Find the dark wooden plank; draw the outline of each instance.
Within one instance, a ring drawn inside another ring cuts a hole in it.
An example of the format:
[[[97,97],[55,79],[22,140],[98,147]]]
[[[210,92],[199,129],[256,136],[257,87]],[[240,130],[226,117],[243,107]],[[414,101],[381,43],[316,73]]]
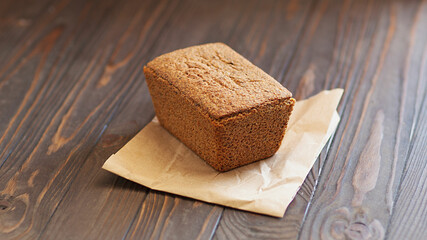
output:
[[[297,194],[295,198],[288,208],[283,218],[274,218],[247,213],[236,210],[228,209],[224,212],[223,216],[216,233],[215,238],[222,239],[239,239],[243,237],[249,238],[288,239],[295,239],[298,235],[305,213],[316,184],[321,168],[326,157],[328,148],[326,147],[322,152]],[[318,70],[315,64],[310,63],[308,68],[306,62],[311,61],[312,54],[305,59],[301,59],[301,55],[297,52],[296,56],[287,65],[281,73],[277,75],[270,73],[275,77],[281,80],[284,85],[293,91],[296,99],[304,99],[326,88],[322,83],[327,79],[317,75]],[[305,26],[300,38],[298,38],[299,44],[295,48],[300,48],[301,45],[307,45],[313,41],[312,32],[316,30],[319,19],[322,19],[329,24],[337,18],[342,6],[340,3],[336,3],[333,8],[331,3],[326,2],[316,2],[312,9],[315,11],[309,13],[310,23]],[[336,25],[330,25],[327,31],[330,32]],[[299,67],[295,62],[306,61]],[[317,49],[313,49],[309,53],[313,52]],[[329,38],[334,36],[328,36]],[[320,30],[325,31],[325,29]]]
[[[426,97],[422,106],[422,111],[417,123],[419,123],[415,129],[414,136],[412,140],[413,144],[411,149],[402,180],[387,235],[389,239],[427,239],[427,210],[426,206],[427,196],[427,146],[427,97]]]
[[[153,191],[151,191],[144,202],[137,217],[125,237],[125,239],[208,239],[210,238],[222,212],[222,207],[208,204],[193,200]]]
[[[333,45],[323,45],[323,49],[334,53],[322,76],[328,79],[324,86],[344,86],[347,90],[340,108],[342,115],[342,120],[323,169],[323,172],[300,234],[301,239],[319,239],[366,238],[379,239],[384,238],[393,207],[393,201],[402,174],[407,152],[409,147],[411,128],[420,107],[417,103],[423,94],[419,90],[418,86],[424,86],[422,77],[413,73],[423,71],[422,56],[419,52],[427,44],[425,22],[419,20],[426,12],[419,1],[413,1],[409,4],[397,1],[364,3],[359,1],[348,1],[343,4],[346,8],[337,22],[336,40]],[[323,40],[323,32],[315,32],[313,36]],[[306,52],[310,51],[310,47],[302,45]],[[347,16],[351,16],[351,21],[346,21]],[[355,48],[347,47],[355,43]],[[321,21],[318,28],[324,27]],[[361,26],[360,32],[356,26]],[[302,53],[303,57],[309,53]]]
[[[41,22],[31,41],[15,46],[20,49],[17,55],[11,56],[11,60],[18,58],[18,62],[5,67],[7,74],[0,79],[3,84],[0,89],[2,101],[9,108],[1,108],[2,123],[7,122],[6,126],[2,125],[2,132],[0,142],[0,181],[1,197],[8,205],[1,214],[0,238],[32,239],[38,237],[49,221],[88,156],[92,151],[114,115],[121,107],[123,101],[136,87],[142,84],[140,62],[136,61],[128,64],[126,69],[121,68],[121,64],[127,63],[136,49],[142,56],[150,48],[144,49],[144,43],[150,46],[150,42],[140,41],[140,44],[133,45],[129,42],[121,46],[126,30],[123,25],[131,24],[136,10],[143,5],[138,1],[120,2],[111,1],[89,2],[74,1],[69,3],[58,2],[54,4],[63,4],[63,8],[55,7],[53,11],[59,11],[50,22],[41,16]],[[143,38],[153,25],[148,21],[138,32],[137,38]],[[112,198],[120,199],[120,189],[109,191],[113,191]],[[147,2],[144,9],[148,11],[154,10],[153,3]],[[121,180],[116,182],[114,186],[129,185]],[[88,162],[91,167],[102,162]],[[135,198],[135,194],[130,194],[128,202]],[[161,4],[166,5],[165,0]]]
[[[75,239],[104,239],[109,238],[113,239],[122,238],[128,231],[130,225],[135,219],[148,190],[144,187],[105,171],[101,167],[107,158],[118,150],[124,145],[144,126],[155,116],[146,85],[141,75],[134,74],[137,81],[133,89],[126,93],[120,106],[118,106],[111,122],[105,126],[105,131],[96,146],[82,166],[69,190],[64,196],[54,214],[41,235],[41,239],[56,239],[60,238]],[[154,8],[166,15],[170,15],[175,8],[174,4],[165,9],[162,4],[155,4]],[[128,59],[142,62],[147,61],[144,55],[148,49]],[[129,42],[135,41],[136,36],[131,36],[116,46],[118,50]],[[157,15],[137,14],[132,18],[134,22],[144,15],[150,19]],[[141,32],[140,29],[129,28],[129,32]],[[150,31],[154,40],[158,32]],[[167,21],[159,21],[159,28]],[[112,81],[123,81],[112,76]],[[144,45],[143,39],[139,39],[139,45]],[[123,64],[124,70],[132,66]],[[153,45],[153,42],[148,41],[147,45]],[[130,55],[124,55],[125,59]],[[136,25],[134,27],[144,27]]]
[[[84,237],[86,238],[121,237],[126,234],[130,222],[135,221],[126,236],[133,237],[141,235],[158,234],[160,229],[162,236],[172,237],[174,232],[184,230],[185,236],[198,236],[203,238],[210,237],[223,208],[178,197],[173,197],[152,191],[141,205],[141,201],[145,198],[145,190],[136,193],[132,189],[114,191],[110,190],[117,187],[116,181],[124,181],[101,169],[94,172],[95,167],[100,167],[103,161],[127,141],[152,118],[154,114],[146,85],[135,85],[138,90],[135,94],[129,94],[130,101],[123,110],[118,107],[119,112],[115,114],[114,119],[107,128],[98,145],[83,165],[74,182],[56,210],[54,215],[45,229],[41,238],[54,239],[64,236],[71,239]],[[167,30],[158,23],[155,28],[165,32],[158,37],[154,34],[143,38],[137,38],[133,32],[139,32],[143,25],[130,28],[127,33],[130,39],[122,40],[117,48],[134,43],[142,46],[145,38],[149,38],[153,42],[169,40],[173,34],[182,34],[182,22],[189,21],[185,25],[190,30],[195,27],[189,23],[194,22],[194,17],[210,22],[208,26],[205,21],[201,26],[208,27],[209,31],[200,31],[205,35],[212,32],[217,32],[218,22],[211,21],[212,15],[207,18],[200,18],[206,13],[199,10],[210,11],[212,3],[206,2],[198,5],[193,2],[182,2],[179,7],[172,5],[168,8],[168,13],[160,13]],[[142,52],[130,57],[126,56],[127,62],[135,62],[141,66],[147,61],[159,54],[150,50],[150,53]],[[195,34],[187,36],[182,42],[178,41],[167,42],[167,44],[186,44],[197,39],[197,29],[193,29]],[[163,226],[152,232],[140,229],[146,229],[145,224],[141,225],[141,221],[147,218],[147,211],[149,220],[148,226]],[[145,14],[136,14],[140,17],[135,17],[135,23],[144,22],[158,22],[153,20],[139,19]],[[97,204],[88,206],[87,202],[93,202],[94,195],[99,195]],[[172,208],[172,212],[159,214],[163,208]],[[126,202],[123,206],[116,199],[119,194],[123,194],[121,203]],[[178,221],[172,219],[180,219],[184,213],[188,221]],[[232,13],[226,8],[221,14],[226,16]],[[222,3],[213,3],[215,8],[220,9]],[[122,125],[130,123],[131,128],[123,129]],[[154,201],[149,208],[145,207],[149,201]],[[91,172],[95,173],[90,179],[86,176]],[[110,143],[106,146],[102,145],[104,140]],[[138,213],[135,219],[129,215]],[[144,121],[141,121],[141,116],[145,114]],[[109,231],[104,231],[107,225]],[[104,183],[101,188],[99,182]],[[127,214],[113,214],[122,212]],[[115,221],[122,224],[115,225]],[[176,199],[171,202],[167,199]],[[125,71],[127,66],[123,64]],[[167,18],[172,14],[171,19]]]
[[[412,55],[417,56],[408,59],[405,68],[405,77],[421,79],[416,87],[416,95],[415,108],[421,110],[415,113],[413,127],[411,131],[411,144],[409,149],[408,158],[406,162],[396,199],[386,236],[390,239],[427,239],[427,234],[426,205],[427,197],[426,193],[427,167],[427,104],[427,44],[422,45],[422,39],[426,43],[427,34],[416,36],[414,34],[426,27],[427,17],[427,2],[420,6],[416,20],[418,23],[413,28],[411,35],[411,49]]]
[[[46,14],[53,5],[50,0],[41,0],[36,2],[29,0],[7,1],[0,1],[0,47],[3,49],[0,53],[0,62],[1,64],[0,69],[4,67],[6,63],[6,56],[10,55],[12,50],[19,50],[15,48],[17,42],[26,40],[22,36],[30,36],[33,30],[35,30],[37,24],[39,24],[41,15],[45,14],[44,18],[51,18],[54,13],[51,8],[50,14]]]
[[[65,197],[46,229],[42,237],[55,239],[57,237],[65,235],[69,238],[79,238],[83,235],[90,238],[101,238],[106,235],[104,227],[108,225],[110,236],[124,237],[129,227],[124,226],[130,222],[135,221],[127,235],[133,237],[141,235],[158,234],[159,229],[166,232],[161,235],[172,235],[176,231],[182,231],[186,234],[191,236],[210,237],[205,234],[210,234],[215,226],[221,212],[222,208],[207,204],[165,195],[161,193],[151,192],[141,205],[141,193],[138,197],[139,201],[130,199],[132,196],[122,196],[127,205],[118,205],[110,195],[115,196],[116,194],[110,194],[110,189],[115,187],[114,182],[109,181],[109,187],[100,189],[97,183],[107,176],[112,176],[112,174],[100,169],[103,173],[93,178],[93,182],[86,183],[86,172],[93,171],[93,164],[85,164],[72,187]],[[137,92],[130,97],[131,101],[124,110],[117,113],[101,140],[105,138],[116,145],[122,146],[132,136],[147,123],[147,121],[141,122],[141,115],[145,114],[150,121],[154,114],[146,85],[144,84]],[[182,34],[182,21],[190,21],[183,26],[194,28],[190,23],[195,20],[187,16],[201,17],[206,13],[200,11],[200,7],[209,12],[210,6],[203,2],[204,6],[199,6],[193,2],[181,2],[180,6],[173,9],[173,17],[166,22],[166,30],[162,30],[164,34],[159,37],[152,35],[147,37],[154,41],[164,41],[170,39],[170,34]],[[102,205],[90,207],[83,204],[76,206],[75,201],[84,200],[89,201],[94,197],[90,190],[105,194],[102,198]],[[124,212],[130,211],[137,215],[135,219],[128,216],[105,214],[105,211],[109,212],[118,209]],[[138,61],[140,66],[160,53],[143,53],[144,57],[140,59],[131,59],[131,61]],[[188,45],[187,41],[194,41],[198,35],[188,35],[185,41],[169,41],[168,44],[183,43]],[[99,166],[107,157],[100,157],[94,152],[93,160],[89,157],[88,162],[96,161]],[[145,222],[149,227],[153,224],[164,226],[153,232],[140,230],[146,229]],[[121,125],[132,123],[132,129],[128,129],[124,132],[117,130]],[[98,151],[105,151],[111,153],[118,149],[111,149],[107,146],[100,146]],[[71,218],[67,217],[70,213],[75,213],[76,207],[81,211]],[[180,219],[184,213],[188,221],[178,221],[173,219]],[[171,212],[161,212],[163,208],[169,208],[175,210]],[[118,221],[127,223],[116,226],[113,223]],[[218,25],[212,21],[209,27],[214,28]],[[147,218],[147,211],[150,222],[146,223],[143,219]],[[167,15],[162,13],[162,19],[167,20]],[[142,44],[142,39],[136,39],[137,44]],[[87,190],[81,189],[81,185],[86,186]],[[222,3],[214,3],[218,8]],[[136,30],[132,29],[129,33],[131,35]],[[141,108],[142,103],[145,103],[145,108]],[[84,224],[80,219],[85,219]],[[162,25],[156,28],[162,29]],[[174,201],[168,201],[174,197]],[[144,224],[140,225],[142,220]]]
[[[146,196],[148,189],[144,187],[105,171],[101,167],[106,159],[113,153],[117,151],[137,133],[139,129],[151,119],[152,106],[143,93],[143,88],[137,86],[134,91],[129,92],[123,101],[122,107],[118,107],[113,120],[108,125],[103,135],[94,149],[85,161],[70,188],[61,201],[39,239],[121,239],[126,233],[137,212]]]
[[[22,58],[25,57],[34,46],[30,46],[36,43],[40,40],[39,38],[46,33],[41,31],[46,31],[45,27],[61,13],[68,4],[68,0],[55,2],[43,0],[39,2],[28,1],[24,0],[12,1],[3,10],[5,11],[0,15],[3,19],[0,23],[0,46],[2,51],[0,51],[0,59],[1,63],[0,70],[0,77],[2,77],[2,81],[0,81],[0,88],[4,85],[13,73],[13,71],[17,69]]]

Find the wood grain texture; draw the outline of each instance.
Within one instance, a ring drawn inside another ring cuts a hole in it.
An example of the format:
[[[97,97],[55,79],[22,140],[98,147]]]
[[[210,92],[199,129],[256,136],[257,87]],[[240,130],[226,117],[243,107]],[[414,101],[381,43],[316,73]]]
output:
[[[186,0],[182,1],[44,0],[0,1],[0,239],[264,239],[338,239],[425,238],[425,204],[425,166],[427,70],[427,1],[382,0],[260,1],[206,1]],[[304,99],[324,89],[339,87],[346,89],[339,108],[342,120],[333,139],[323,151],[283,218],[275,218],[222,207],[148,189],[102,170],[101,166],[108,157],[119,149],[152,119],[154,112],[142,72],[142,65],[160,54],[191,45],[218,41],[225,42],[282,83],[299,99]]]
[[[420,15],[425,15],[424,2],[413,1],[410,7],[402,7],[403,2],[395,1],[388,4],[377,2],[360,5],[360,1],[350,3],[347,15],[364,16],[358,12],[365,14],[366,19],[361,19],[362,35],[351,36],[358,33],[354,28],[347,31],[350,35],[349,40],[362,40],[356,46],[354,55],[359,54],[359,60],[355,63],[351,63],[350,74],[340,80],[344,86],[354,86],[346,92],[351,98],[344,96],[342,112],[344,116],[331,147],[332,154],[327,158],[322,175],[300,234],[300,239],[338,239],[342,238],[363,239],[383,239],[387,230],[395,196],[405,162],[409,144],[410,135],[416,115],[420,110],[420,105],[415,106],[416,102],[425,95],[425,91],[420,91],[417,86],[425,86],[423,78],[415,75],[408,77],[408,71],[420,72],[423,68],[420,54],[415,54],[414,49],[425,46],[426,29],[421,29]],[[348,24],[338,22],[338,24],[350,27],[358,22],[354,20]],[[336,45],[345,45],[345,41],[336,43]],[[379,119],[384,118],[383,124],[378,124]],[[375,133],[382,131],[375,129],[384,129],[383,134]],[[410,68],[394,66],[410,66]],[[354,75],[358,78],[352,81]]]
[[[152,116],[144,113],[152,111],[151,104],[140,104],[144,97],[141,93],[142,88],[135,88],[139,90],[130,95],[135,96],[124,100],[126,106],[117,114],[118,118],[114,118],[110,123],[94,149],[88,157],[69,189],[61,201],[42,234],[40,239],[58,239],[62,238],[73,239],[115,239],[122,238],[127,231],[130,224],[134,219],[142,202],[147,196],[148,189],[110,173],[100,168],[105,160],[113,153],[119,150],[138,130],[141,125],[145,125]],[[129,117],[128,111],[140,113],[142,117],[137,119]]]
[[[222,207],[210,205],[196,201],[179,197],[174,197],[167,194],[151,191],[145,200],[136,219],[127,233],[124,239],[208,239],[212,234],[222,212]]]
[[[418,120],[419,124],[415,130],[409,155],[400,186],[388,233],[389,239],[423,239],[427,238],[427,218],[426,220],[427,212],[426,204],[427,200],[427,148],[427,139],[426,135],[427,131],[427,98],[425,98],[422,107],[422,111],[419,116]]]
[[[348,60],[347,52],[353,48],[360,47],[362,41],[367,27],[361,23],[370,21],[362,15],[358,18],[358,12],[351,15],[355,18],[350,19],[345,16],[351,9],[350,1],[344,2],[338,1],[334,2],[326,1],[322,1],[315,4],[303,32],[298,46],[298,50],[292,60],[291,65],[284,78],[284,85],[289,88],[294,92],[297,99],[303,99],[312,95],[321,90],[336,87],[349,88],[342,82],[336,82],[336,76],[332,76],[327,71],[329,63],[332,69],[336,65],[340,65],[345,74],[354,67],[354,63]],[[267,236],[274,238],[284,238],[293,239],[297,237],[305,212],[304,208],[294,208],[294,204],[299,205],[299,203],[304,202],[303,206],[307,206],[310,201],[311,195],[316,185],[317,178],[325,159],[326,151],[323,153],[301,188],[294,201],[289,208],[281,221],[284,221],[283,225],[292,223],[293,228],[289,229],[283,227],[277,232]],[[339,20],[348,22],[348,24],[356,25],[353,35],[343,36],[342,26],[338,25]],[[244,229],[248,232],[252,232],[245,229],[246,223],[240,223],[236,219],[235,224],[224,224],[224,228],[228,228],[232,232],[236,233],[237,231],[234,226]],[[330,49],[335,49],[336,45],[334,38],[344,39],[346,41],[343,46],[333,51]],[[217,232],[222,238],[226,238],[220,231],[227,212],[226,210]],[[357,80],[355,76],[351,76],[348,81],[352,84]],[[296,215],[290,213],[296,209],[300,217],[294,218]],[[345,94],[342,105],[343,105],[350,95]],[[354,36],[359,36],[359,42],[354,41]],[[359,56],[352,57],[358,61]],[[239,234],[234,237],[239,239]],[[258,231],[252,231],[256,235]],[[367,3],[360,3],[362,6]],[[340,72],[335,74],[343,74]]]
[[[10,116],[7,127],[2,128],[1,143],[2,149],[0,158],[2,163],[0,182],[2,198],[14,199],[8,211],[2,213],[2,217],[8,220],[8,225],[1,228],[1,238],[33,239],[40,235],[75,178],[86,159],[92,151],[114,115],[122,105],[122,102],[135,86],[142,83],[140,65],[133,63],[128,64],[126,69],[116,68],[115,81],[99,86],[98,82],[106,64],[114,65],[132,49],[114,48],[115,43],[119,42],[125,31],[115,19],[131,22],[131,15],[127,13],[138,6],[138,1],[120,5],[103,1],[103,3],[74,1],[56,3],[52,6],[58,13],[48,22],[41,19],[45,25],[40,31],[40,36],[35,36],[36,43],[22,46],[25,50],[18,52],[19,62],[5,67],[5,73],[0,82],[4,83],[0,91],[6,106],[11,108],[1,108],[2,115]],[[115,26],[117,32],[106,31]],[[147,11],[152,9],[148,4]],[[109,59],[110,54],[116,57]],[[138,50],[142,56],[144,51]],[[147,20],[146,28],[150,27]]]
[[[387,234],[389,239],[422,239],[427,238],[426,223],[426,204],[427,200],[425,183],[427,179],[426,170],[427,154],[426,150],[427,142],[427,48],[427,35],[424,27],[424,34],[420,36],[415,35],[418,31],[422,31],[423,25],[427,20],[427,3],[423,2],[418,11],[416,18],[417,24],[414,25],[411,31],[411,58],[408,57],[405,66],[405,78],[416,78],[420,79],[416,86],[412,88],[416,91],[415,109],[416,109],[410,137],[410,144],[404,169],[396,199],[396,203],[393,208],[393,213],[391,217]]]

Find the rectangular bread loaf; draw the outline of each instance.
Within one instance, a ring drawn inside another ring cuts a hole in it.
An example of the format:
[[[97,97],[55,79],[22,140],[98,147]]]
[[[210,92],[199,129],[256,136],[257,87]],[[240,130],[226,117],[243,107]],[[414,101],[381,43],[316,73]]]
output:
[[[145,77],[158,119],[162,126],[181,141],[214,168],[219,171],[225,171],[263,159],[270,157],[278,150],[282,140],[295,102],[291,93],[274,79],[223,43],[212,43],[178,50],[159,56],[147,64],[144,68]]]

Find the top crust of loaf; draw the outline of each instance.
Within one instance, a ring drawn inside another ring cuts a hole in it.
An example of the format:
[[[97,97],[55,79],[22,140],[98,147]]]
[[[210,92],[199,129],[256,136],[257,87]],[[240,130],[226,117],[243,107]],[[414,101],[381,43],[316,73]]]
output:
[[[149,62],[146,67],[151,69],[157,75],[167,81],[203,111],[208,114],[211,118],[219,120],[253,109],[258,106],[272,103],[284,100],[293,97],[291,93],[274,79],[223,43],[211,43],[202,45],[190,47],[178,50],[162,55]]]

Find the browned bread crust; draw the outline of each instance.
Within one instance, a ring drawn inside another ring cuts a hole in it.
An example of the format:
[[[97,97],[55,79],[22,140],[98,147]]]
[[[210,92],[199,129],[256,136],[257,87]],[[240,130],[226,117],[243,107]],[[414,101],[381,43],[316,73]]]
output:
[[[162,125],[214,168],[219,171],[226,171],[271,156],[278,150],[285,132],[287,124],[295,102],[290,92],[267,74],[223,43],[213,43],[177,50],[155,58],[144,67],[144,72],[157,116]]]

